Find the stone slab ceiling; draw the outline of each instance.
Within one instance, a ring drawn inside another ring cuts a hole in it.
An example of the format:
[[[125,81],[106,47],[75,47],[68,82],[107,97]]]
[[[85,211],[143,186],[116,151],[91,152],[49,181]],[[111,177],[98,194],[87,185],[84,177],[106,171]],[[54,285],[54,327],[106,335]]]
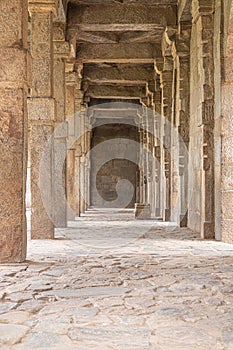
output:
[[[177,0],[123,0],[119,1],[115,0],[70,0],[67,6],[67,38],[76,44],[76,66],[83,76],[82,86],[85,96],[92,98],[109,98],[113,99],[124,98],[143,98],[152,91],[156,77],[154,73],[154,64],[156,60],[162,57],[161,42],[166,29],[171,37],[176,33],[177,25]]]

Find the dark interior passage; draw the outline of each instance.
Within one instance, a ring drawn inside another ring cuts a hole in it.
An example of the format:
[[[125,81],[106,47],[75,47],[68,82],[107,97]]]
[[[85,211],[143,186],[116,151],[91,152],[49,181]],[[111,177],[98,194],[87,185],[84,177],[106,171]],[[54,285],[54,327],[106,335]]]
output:
[[[134,125],[115,123],[117,124],[107,124],[96,126],[93,131],[92,141],[91,164],[91,205],[95,207],[113,207],[120,207],[133,208],[136,201],[137,193],[137,182],[139,170],[138,165],[139,154],[138,131]],[[120,191],[121,195],[118,192],[118,188],[119,180],[123,186]]]

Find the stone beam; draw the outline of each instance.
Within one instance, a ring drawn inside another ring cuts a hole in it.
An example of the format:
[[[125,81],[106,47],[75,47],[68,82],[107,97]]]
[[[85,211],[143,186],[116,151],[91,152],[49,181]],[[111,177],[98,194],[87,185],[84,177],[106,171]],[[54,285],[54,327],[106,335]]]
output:
[[[161,29],[165,29],[165,27],[161,25],[155,24],[114,24],[114,23],[110,25],[108,24],[104,24],[100,23],[102,24],[79,24],[81,25],[71,27],[70,25],[68,28],[68,32],[71,33],[76,33],[80,31],[85,32],[93,32],[97,33],[104,32],[102,33],[117,32],[148,32],[157,31],[155,30],[161,31]],[[166,26],[166,28],[171,28],[175,29],[177,27],[175,26]]]
[[[177,1],[178,0],[104,0],[105,3],[110,4],[119,3],[123,4],[123,5],[128,3],[133,4],[161,5],[161,4],[166,5],[176,5]],[[75,3],[76,2],[78,4],[88,5],[99,4],[97,5],[103,4],[103,0],[74,0],[71,2]],[[63,2],[67,7],[67,4],[69,0],[63,0]]]
[[[176,6],[171,6],[145,5],[141,4],[137,5],[124,5],[120,4],[110,5],[101,3],[101,5],[91,5],[87,6],[83,5],[77,6],[71,6],[68,15],[68,19],[69,27],[77,27],[82,24],[83,25],[93,25],[101,23],[107,25],[120,24],[122,25],[131,24],[135,25],[140,24],[142,25],[147,24],[153,24],[165,26],[171,26],[176,25]]]
[[[153,65],[146,65],[148,66],[142,65],[117,65],[105,64],[100,66],[96,65],[86,64],[88,65],[84,65],[83,74],[83,78],[87,80],[101,82],[105,83],[109,82],[126,81],[145,81],[147,82],[156,78],[156,74]]]
[[[127,45],[118,43],[120,44],[80,44],[77,49],[77,63],[99,63],[103,62],[114,63],[137,63],[139,64],[154,63],[154,59],[161,56],[161,44],[139,43],[127,44]]]
[[[87,97],[94,98],[110,98],[115,99],[119,98],[124,99],[136,99],[144,97],[146,97],[148,92],[146,86],[121,86],[99,85],[101,86],[95,85],[90,85],[88,90],[85,96]]]
[[[110,109],[98,108],[92,110],[92,116],[95,118],[104,118],[102,119],[109,118],[117,118],[115,119],[122,118],[126,119],[129,118],[136,118],[138,115],[138,109]]]

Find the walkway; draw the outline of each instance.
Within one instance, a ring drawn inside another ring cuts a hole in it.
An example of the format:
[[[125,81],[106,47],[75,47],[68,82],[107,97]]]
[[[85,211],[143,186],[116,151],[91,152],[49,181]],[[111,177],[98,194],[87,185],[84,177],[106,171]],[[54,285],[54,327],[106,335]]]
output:
[[[68,229],[57,230],[57,238],[53,241],[29,241],[29,251],[27,263],[20,265],[0,265],[0,349],[27,350],[37,349],[76,350],[227,350],[233,349],[233,246],[217,242],[201,241],[189,230],[177,228],[171,224],[159,223],[152,221],[134,221],[132,211],[117,212],[91,210],[83,217],[70,224]]]

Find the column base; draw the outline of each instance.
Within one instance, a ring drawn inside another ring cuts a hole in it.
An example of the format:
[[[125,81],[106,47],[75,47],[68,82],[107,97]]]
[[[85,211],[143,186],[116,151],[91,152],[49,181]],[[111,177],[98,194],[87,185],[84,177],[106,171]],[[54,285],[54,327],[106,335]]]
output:
[[[180,227],[182,228],[183,226],[183,228],[188,226],[188,213],[184,214],[186,215],[180,215]]]
[[[167,222],[171,221],[171,213],[170,209],[165,209],[165,221]]]
[[[204,222],[202,228],[201,237],[204,239],[215,239],[214,224],[211,222]]]
[[[151,219],[151,208],[150,204],[135,203],[135,219],[137,219],[146,220]]]

